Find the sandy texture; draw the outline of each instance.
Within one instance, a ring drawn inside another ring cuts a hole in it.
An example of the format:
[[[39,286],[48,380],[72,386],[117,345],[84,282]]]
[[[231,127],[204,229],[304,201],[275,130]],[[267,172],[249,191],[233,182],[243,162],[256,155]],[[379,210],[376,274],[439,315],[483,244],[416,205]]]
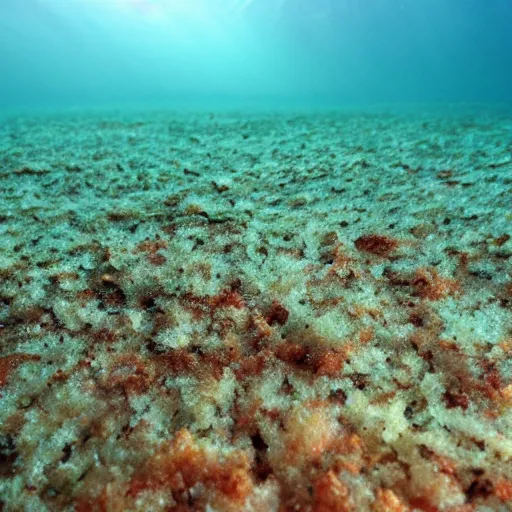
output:
[[[484,512],[512,510],[512,118],[509,111],[497,109],[441,112],[291,115],[197,113],[105,114],[8,117],[0,127],[0,511],[261,511]]]

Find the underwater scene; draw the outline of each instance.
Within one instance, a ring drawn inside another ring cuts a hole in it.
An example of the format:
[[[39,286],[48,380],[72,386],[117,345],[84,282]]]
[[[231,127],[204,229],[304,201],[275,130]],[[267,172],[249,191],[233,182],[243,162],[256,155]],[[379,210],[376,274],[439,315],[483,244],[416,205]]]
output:
[[[0,512],[512,512],[512,1],[503,0],[0,0]]]

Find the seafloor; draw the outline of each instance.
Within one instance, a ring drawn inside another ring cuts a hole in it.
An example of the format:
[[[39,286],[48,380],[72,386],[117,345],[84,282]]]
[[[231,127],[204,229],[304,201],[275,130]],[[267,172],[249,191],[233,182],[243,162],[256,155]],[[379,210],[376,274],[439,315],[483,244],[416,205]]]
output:
[[[183,112],[5,115],[0,128],[0,511],[141,511],[492,512],[512,510],[512,111],[479,107],[392,113],[241,114]]]

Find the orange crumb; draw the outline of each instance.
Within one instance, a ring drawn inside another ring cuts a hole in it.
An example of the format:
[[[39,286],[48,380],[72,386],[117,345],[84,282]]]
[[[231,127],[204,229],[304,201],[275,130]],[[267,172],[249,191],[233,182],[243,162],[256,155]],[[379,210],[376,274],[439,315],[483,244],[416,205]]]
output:
[[[453,295],[460,291],[460,287],[457,281],[440,276],[438,272],[434,269],[418,269],[411,283],[415,289],[417,295],[422,298],[433,301],[439,300],[451,295]]]
[[[278,323],[279,325],[283,325],[287,322],[289,315],[288,310],[277,301],[273,301],[268,314],[266,320],[269,325],[273,325],[274,323]]]
[[[104,381],[103,386],[108,389],[121,388],[127,395],[134,394],[140,394],[146,391],[154,380],[151,374],[149,366],[145,364],[141,357],[135,354],[122,354],[116,359]]]
[[[457,351],[458,353],[459,349],[459,348],[457,344],[453,342],[444,340],[440,340],[439,343],[440,348],[444,350]]]
[[[501,381],[501,377],[499,371],[495,367],[491,367],[488,372],[485,379],[486,383],[494,390],[498,390],[500,389],[502,384]]]
[[[361,453],[364,446],[361,438],[355,434],[350,434],[348,435],[339,435],[334,439],[329,446],[330,453],[334,453],[337,455],[352,455],[358,452]],[[336,465],[357,475],[361,470],[363,465],[367,465],[368,461],[364,461],[360,458],[356,460],[352,458],[348,461],[344,456],[343,458],[337,458]]]
[[[153,241],[147,240],[136,246],[136,248],[132,251],[134,255],[135,253],[145,252],[155,254],[159,250],[167,248],[167,243],[163,240],[157,240]]]
[[[356,305],[351,306],[347,311],[349,315],[355,318],[362,318],[365,314],[369,315],[372,319],[376,320],[382,316],[381,311],[375,308],[369,308],[358,304],[354,304]]]
[[[346,461],[343,461],[339,462],[339,469],[344,470],[356,475],[360,474],[360,473],[362,469],[362,464],[357,464],[352,462]]]
[[[349,491],[346,485],[330,470],[317,480],[314,486],[314,501],[313,512],[348,512],[352,510],[349,499]]]
[[[188,430],[180,430],[172,442],[167,443],[150,458],[142,469],[132,479],[126,496],[135,497],[145,490],[153,490],[166,489],[172,492],[176,500],[183,496],[188,499],[188,490],[196,485],[201,484],[220,499],[225,498],[232,502],[242,504],[252,490],[253,484],[250,475],[250,464],[246,455],[240,452],[227,456],[221,461],[198,446]]]
[[[463,392],[453,391],[446,391],[443,397],[447,408],[450,409],[454,408],[459,407],[465,410],[469,407],[470,402],[469,398],[467,394]]]
[[[335,427],[334,423],[328,415],[325,407],[321,407],[317,406],[313,403],[309,403],[306,410],[301,408],[297,408],[291,411],[288,415],[285,422],[286,432],[286,444],[284,457],[291,464],[303,460],[311,461],[316,460],[326,451],[335,439]]]
[[[501,389],[501,394],[504,400],[508,402],[512,402],[512,384],[511,384]]]
[[[395,240],[386,236],[374,234],[370,234],[368,235],[364,235],[360,237],[354,242],[356,248],[360,251],[366,252],[380,256],[386,257],[399,246],[398,242]]]
[[[256,421],[256,416],[262,404],[261,399],[255,399],[252,403],[248,405],[243,408],[236,406],[236,413],[234,414],[235,420],[236,430],[250,432],[255,429]]]
[[[499,343],[499,347],[507,354],[512,354],[512,338],[510,339]]]
[[[198,365],[198,361],[196,355],[184,349],[178,349],[172,350],[164,354],[158,355],[156,359],[160,363],[174,373],[179,373],[179,374],[193,370]]]
[[[414,508],[418,509],[423,512],[439,512],[439,509],[435,506],[430,503],[427,498],[423,497],[415,497],[417,498],[413,498],[410,502],[410,505]]]
[[[344,353],[334,350],[330,350],[321,356],[315,365],[317,375],[331,376],[330,377],[336,376],[342,370],[346,357]]]
[[[354,260],[348,256],[343,252],[344,247],[343,244],[338,244],[334,250],[334,259],[331,267],[328,273],[335,273],[340,270],[346,270],[349,266]]]
[[[51,382],[64,382],[69,378],[69,374],[60,369],[59,369],[52,375],[51,380]]]
[[[242,309],[245,305],[243,298],[237,291],[227,289],[219,294],[211,298],[209,302],[212,308],[225,307],[234,307],[237,309]]]
[[[147,257],[148,262],[155,266],[160,266],[164,265],[167,260],[162,254],[157,254],[150,253]]]
[[[258,313],[251,315],[250,321],[249,330],[254,331],[255,337],[255,343],[256,343],[272,334],[272,329],[262,315]]]
[[[376,498],[372,506],[373,512],[407,512],[408,508],[404,505],[402,501],[398,498],[394,492],[389,489],[378,489],[376,494]]]
[[[95,342],[100,343],[105,343],[109,344],[114,342],[116,339],[116,334],[112,331],[108,329],[104,328],[101,328],[101,329],[94,333],[93,334],[93,338]]]
[[[242,467],[235,467],[229,471],[220,471],[216,480],[216,487],[221,493],[235,501],[244,501],[247,496],[249,495],[252,490],[252,481],[248,469],[248,465],[246,464]]]
[[[235,370],[236,377],[240,380],[248,377],[260,375],[265,367],[267,361],[271,360],[272,355],[267,352],[263,352],[254,356],[250,356],[244,359],[241,363],[239,368]]]
[[[368,328],[362,329],[359,334],[359,341],[364,344],[368,343],[370,341],[374,338],[375,333],[373,328],[369,327]]]
[[[438,467],[441,472],[450,475],[454,475],[456,472],[456,465],[454,460],[442,455],[435,454],[432,455],[432,460],[435,461]]]
[[[501,500],[505,502],[512,502],[512,480],[501,479],[494,485],[494,490],[497,497]]]
[[[300,364],[304,362],[308,357],[308,352],[305,347],[296,343],[286,342],[281,344],[277,347],[275,352],[278,359],[288,363],[295,364]]]

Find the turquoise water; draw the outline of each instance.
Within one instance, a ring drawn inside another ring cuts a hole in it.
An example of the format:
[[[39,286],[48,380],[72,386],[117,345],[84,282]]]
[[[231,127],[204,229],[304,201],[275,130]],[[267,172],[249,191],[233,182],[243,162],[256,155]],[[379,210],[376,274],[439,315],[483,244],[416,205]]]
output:
[[[103,2],[91,0],[1,0],[0,6],[0,104],[5,107],[96,106],[119,104],[198,106],[254,105],[275,106],[362,105],[379,103],[512,102],[512,3],[508,0],[405,0],[401,1],[369,0],[141,0],[111,0]]]

